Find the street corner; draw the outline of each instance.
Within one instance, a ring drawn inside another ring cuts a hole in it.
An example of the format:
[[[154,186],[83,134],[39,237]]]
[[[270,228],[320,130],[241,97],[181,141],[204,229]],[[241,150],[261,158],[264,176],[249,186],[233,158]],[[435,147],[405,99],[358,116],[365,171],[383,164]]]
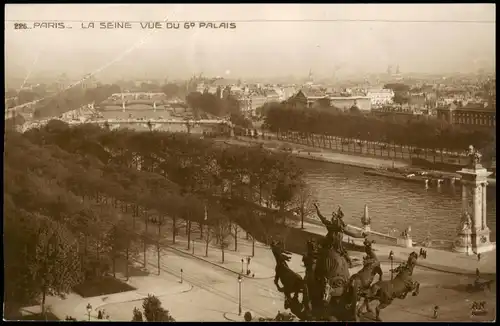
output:
[[[68,304],[55,305],[52,309],[52,311],[56,316],[62,320],[67,316],[71,316],[81,321],[91,321],[98,320],[98,308],[104,305],[103,299],[107,296],[97,296],[99,297],[82,298],[78,303],[72,304],[69,301]]]
[[[193,285],[186,281],[182,281],[182,284],[180,279],[169,279],[167,280],[161,277],[155,276],[150,276],[149,278],[141,281],[142,286],[137,288],[136,293],[144,297],[150,295],[154,295],[158,297],[189,292],[193,289]]]

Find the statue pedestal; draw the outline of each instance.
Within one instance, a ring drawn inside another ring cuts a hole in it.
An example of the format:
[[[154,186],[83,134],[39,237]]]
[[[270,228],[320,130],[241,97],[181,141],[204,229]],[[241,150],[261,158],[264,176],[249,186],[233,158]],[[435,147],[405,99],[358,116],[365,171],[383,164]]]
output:
[[[400,246],[407,248],[412,248],[413,246],[413,242],[411,237],[407,237],[409,238],[397,238],[397,245]]]
[[[490,230],[487,226],[486,228],[481,230],[477,230],[471,234],[471,238],[473,245],[474,243],[475,252],[478,253],[482,253],[492,251],[496,249],[496,243],[492,243],[490,240]]]
[[[455,252],[470,254],[477,254],[491,251],[496,249],[496,244],[490,242],[490,232],[489,228],[482,230],[464,230],[460,231],[454,243],[453,250]]]
[[[454,243],[453,250],[455,252],[470,254],[474,254],[472,246],[471,235],[471,230],[463,230],[458,233],[458,234],[456,239]]]
[[[462,225],[459,231],[453,247],[453,251],[470,254],[477,254],[490,251],[495,250],[496,245],[490,242],[490,230],[487,225],[487,212],[486,208],[487,186],[487,177],[492,174],[484,168],[475,160],[467,167],[457,172],[461,175],[462,191]]]

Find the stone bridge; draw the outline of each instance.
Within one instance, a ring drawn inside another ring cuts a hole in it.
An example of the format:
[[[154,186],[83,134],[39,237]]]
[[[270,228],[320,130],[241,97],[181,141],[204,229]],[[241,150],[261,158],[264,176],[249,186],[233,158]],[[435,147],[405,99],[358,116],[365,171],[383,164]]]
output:
[[[115,93],[111,95],[109,99],[112,100],[131,100],[150,99],[148,100],[155,99],[167,99],[166,94],[162,93],[137,92],[133,93]]]
[[[40,100],[36,100],[31,102],[30,102],[10,108],[6,110],[5,111],[5,119],[8,119],[12,117],[16,114],[25,113],[33,113],[35,106]]]
[[[107,100],[99,104],[102,107],[108,107],[104,110],[108,111],[121,110],[126,110],[131,107],[135,105],[139,105],[151,107],[151,108],[155,109],[157,106],[162,109],[165,107],[169,108],[170,107],[180,107],[184,105],[181,103],[170,102],[166,100],[156,100],[140,99],[138,100],[127,100],[123,101],[119,100]],[[108,106],[116,106],[117,108],[112,109]]]

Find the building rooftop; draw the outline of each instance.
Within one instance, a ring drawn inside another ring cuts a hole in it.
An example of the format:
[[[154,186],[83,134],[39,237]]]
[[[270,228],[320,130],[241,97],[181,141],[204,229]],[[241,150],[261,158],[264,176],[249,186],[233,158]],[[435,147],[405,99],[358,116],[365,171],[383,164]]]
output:
[[[323,98],[327,97],[326,93],[322,91],[315,89],[311,89],[305,88],[307,89],[302,89],[301,92],[308,98]]]
[[[279,96],[279,94],[274,90],[266,90],[266,96],[270,97],[271,96]]]
[[[495,106],[490,106],[486,103],[472,103],[470,102],[465,105],[461,105],[457,103],[453,103],[446,105],[440,106],[435,109],[440,110],[449,110],[468,111],[489,112],[495,112],[496,110]]]
[[[390,89],[377,88],[379,89],[372,88],[374,89],[369,89],[368,88],[367,93],[386,93],[391,94],[394,92]]]
[[[492,107],[488,106],[488,104],[486,103],[467,103],[466,105],[462,106],[458,106],[457,105],[456,110],[479,111],[494,111]]]
[[[356,95],[354,96],[329,96],[329,99],[334,100],[351,100],[366,99],[370,99],[369,97],[360,95]]]
[[[237,84],[237,80],[228,79],[220,78],[222,79],[218,79],[214,81],[213,81],[211,85],[214,86],[222,86],[220,87],[235,85]]]

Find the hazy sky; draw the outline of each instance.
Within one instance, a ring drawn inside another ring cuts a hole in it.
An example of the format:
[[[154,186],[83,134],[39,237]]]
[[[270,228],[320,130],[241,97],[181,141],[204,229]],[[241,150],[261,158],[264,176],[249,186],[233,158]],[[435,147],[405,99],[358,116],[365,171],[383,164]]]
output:
[[[293,4],[217,4],[120,5],[72,4],[43,5],[31,4],[16,5],[8,4],[5,12],[6,72],[11,75],[37,75],[44,72],[52,74],[66,72],[70,75],[89,73],[105,66],[101,74],[112,78],[129,77],[183,77],[202,72],[208,76],[254,77],[280,75],[306,75],[311,68],[316,75],[331,76],[336,68],[338,76],[345,74],[385,72],[389,64],[400,65],[401,72],[471,72],[481,68],[491,69],[495,67],[495,4],[402,4],[394,5],[370,4],[329,4],[325,5]],[[138,21],[164,21],[221,21],[236,22],[236,29],[164,29],[151,32],[140,27]],[[81,21],[135,21],[132,29],[105,30],[97,29],[81,29]],[[63,21],[73,29],[45,29],[15,30],[13,20],[25,20],[29,28],[37,20]]]

